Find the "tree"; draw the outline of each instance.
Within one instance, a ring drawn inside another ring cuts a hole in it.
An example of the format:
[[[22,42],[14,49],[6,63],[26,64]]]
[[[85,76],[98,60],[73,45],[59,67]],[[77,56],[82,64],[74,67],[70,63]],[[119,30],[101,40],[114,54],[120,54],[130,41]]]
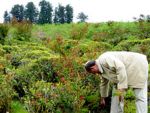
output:
[[[41,8],[40,7],[39,21],[40,24],[51,23],[52,23],[52,10],[53,12],[52,5],[50,3],[44,0],[42,0],[39,4],[39,5]]]
[[[25,13],[25,19],[31,21],[29,22],[36,23],[37,21],[38,11],[33,2],[29,2],[26,6]]]
[[[150,15],[148,15],[140,14],[138,18],[137,17],[133,17],[134,20],[140,22],[150,22]]]
[[[55,24],[59,23],[58,10],[58,8],[56,6],[54,13],[54,17],[53,21]]]
[[[10,16],[6,10],[4,13],[4,23],[9,23],[10,21]]]
[[[147,15],[146,18],[147,18],[147,22],[150,22],[150,15]]]
[[[63,24],[64,22],[65,24],[65,7],[60,4],[59,3],[58,10],[58,19],[59,23]]]
[[[23,5],[16,4],[15,6],[14,4],[14,6],[11,10],[12,17],[13,16],[18,20],[16,21],[20,21],[19,22],[23,20],[24,16],[24,9]]]
[[[73,8],[68,4],[65,8],[66,11],[65,16],[65,22],[70,23],[73,21]]]
[[[88,18],[88,16],[86,15],[82,12],[78,14],[77,19],[79,19],[79,22],[85,22]]]

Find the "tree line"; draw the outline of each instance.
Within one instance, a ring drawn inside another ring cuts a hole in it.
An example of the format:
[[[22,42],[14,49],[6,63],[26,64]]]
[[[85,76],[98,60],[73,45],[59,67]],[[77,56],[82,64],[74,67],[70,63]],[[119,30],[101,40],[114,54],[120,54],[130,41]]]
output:
[[[13,6],[10,12],[6,11],[4,13],[4,23],[8,23],[14,18],[19,22],[23,21],[21,20],[26,20],[31,22],[33,23],[44,24],[49,23],[49,24],[53,23],[58,24],[69,23],[73,22],[73,8],[72,6],[68,4],[69,5],[64,6],[60,4],[53,10],[53,7],[51,3],[45,0],[41,0],[43,1],[39,2],[40,11],[39,12],[33,2],[28,2],[26,6],[25,7],[22,5],[17,4]],[[89,17],[82,12],[80,14],[79,12],[77,19],[80,19],[80,22],[85,22],[88,18]]]

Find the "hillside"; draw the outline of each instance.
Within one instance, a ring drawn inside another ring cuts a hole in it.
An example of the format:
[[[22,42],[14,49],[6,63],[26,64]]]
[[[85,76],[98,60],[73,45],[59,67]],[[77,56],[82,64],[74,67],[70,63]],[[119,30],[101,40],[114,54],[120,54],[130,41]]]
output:
[[[110,103],[103,109],[99,104],[100,97],[99,94],[99,82],[100,84],[99,76],[94,76],[85,72],[84,67],[85,62],[90,59],[95,59],[102,53],[106,51],[132,51],[142,53],[146,55],[150,62],[150,23],[142,21],[140,22],[114,22],[98,23],[94,24],[92,23],[60,24],[56,25],[52,24],[40,25],[31,25],[25,22],[21,23],[14,23],[4,26],[0,27],[1,32],[5,32],[5,36],[1,34],[0,47],[0,90],[1,88],[0,97],[0,112],[4,112],[8,111],[14,113],[34,113],[90,113],[88,112],[96,113],[100,111],[103,113],[107,113],[109,109]],[[125,105],[125,113],[135,113],[135,104],[134,106],[135,96],[130,88],[125,96],[126,100]],[[20,111],[15,109],[20,107]],[[149,95],[150,93],[150,85],[149,87]]]

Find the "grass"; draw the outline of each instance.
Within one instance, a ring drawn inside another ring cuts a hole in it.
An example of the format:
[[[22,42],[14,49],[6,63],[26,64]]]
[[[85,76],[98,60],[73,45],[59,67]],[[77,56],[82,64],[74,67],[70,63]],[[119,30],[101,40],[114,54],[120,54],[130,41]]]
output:
[[[11,106],[12,108],[12,113],[28,113],[25,108],[23,104],[22,104],[18,101],[13,101]]]

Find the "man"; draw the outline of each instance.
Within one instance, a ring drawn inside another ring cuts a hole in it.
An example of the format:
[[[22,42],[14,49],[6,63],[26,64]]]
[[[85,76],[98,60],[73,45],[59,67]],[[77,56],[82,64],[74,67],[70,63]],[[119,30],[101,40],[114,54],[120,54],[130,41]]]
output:
[[[129,87],[133,88],[136,98],[136,113],[147,113],[147,90],[148,70],[148,64],[146,56],[142,54],[132,52],[118,51],[119,52],[116,51],[112,52],[107,52],[102,54],[99,58],[95,60],[89,61],[85,64],[85,69],[89,72],[95,74],[100,74],[101,78],[100,92],[101,94],[101,104],[105,105],[105,97],[108,97],[109,83],[110,81],[114,84],[115,88],[114,90],[120,95],[118,97],[117,95],[112,97],[111,106],[111,113],[123,113],[123,109],[124,105],[123,100],[123,95],[122,95],[127,88]]]

